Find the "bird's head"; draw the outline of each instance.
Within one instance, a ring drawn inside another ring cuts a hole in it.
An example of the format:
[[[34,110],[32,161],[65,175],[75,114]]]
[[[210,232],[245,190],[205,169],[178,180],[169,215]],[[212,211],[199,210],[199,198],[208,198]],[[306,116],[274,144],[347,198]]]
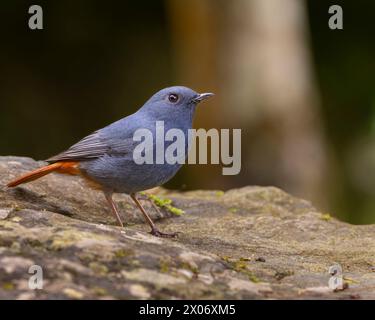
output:
[[[215,94],[211,93],[204,93],[200,94],[189,88],[181,86],[175,86],[163,89],[154,94],[145,104],[142,108],[143,111],[147,112],[151,115],[160,120],[186,118],[189,116],[192,118],[197,104],[209,98]]]

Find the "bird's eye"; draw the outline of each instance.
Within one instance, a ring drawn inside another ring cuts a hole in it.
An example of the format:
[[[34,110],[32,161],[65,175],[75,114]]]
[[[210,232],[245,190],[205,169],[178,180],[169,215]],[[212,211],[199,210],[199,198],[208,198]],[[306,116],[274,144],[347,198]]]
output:
[[[168,100],[172,103],[177,103],[179,99],[178,95],[176,94],[172,94],[174,93],[170,94],[169,93]]]

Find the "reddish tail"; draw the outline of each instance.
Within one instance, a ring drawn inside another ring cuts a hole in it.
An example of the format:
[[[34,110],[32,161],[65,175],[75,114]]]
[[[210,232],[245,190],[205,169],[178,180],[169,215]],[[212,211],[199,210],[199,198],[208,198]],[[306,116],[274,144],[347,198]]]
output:
[[[7,184],[8,187],[14,187],[21,184],[36,180],[50,173],[55,171],[56,172],[75,175],[80,173],[79,169],[77,167],[77,162],[57,162],[52,164],[51,164],[27,173],[19,178],[15,180],[14,180]]]

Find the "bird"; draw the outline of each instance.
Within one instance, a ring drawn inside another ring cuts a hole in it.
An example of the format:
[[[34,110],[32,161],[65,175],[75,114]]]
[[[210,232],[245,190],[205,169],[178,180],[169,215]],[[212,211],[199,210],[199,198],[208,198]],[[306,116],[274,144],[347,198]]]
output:
[[[36,180],[50,173],[68,174],[82,177],[88,186],[103,193],[112,213],[118,222],[119,226],[123,228],[123,224],[117,207],[112,194],[121,193],[129,195],[136,205],[151,228],[150,234],[159,237],[175,237],[177,233],[165,233],[160,231],[150,217],[138,199],[138,193],[164,184],[172,178],[181,167],[182,163],[136,163],[133,156],[137,143],[134,139],[135,132],[139,129],[147,129],[155,135],[157,123],[163,121],[165,129],[179,129],[184,133],[186,151],[188,147],[188,132],[192,127],[194,115],[198,104],[214,95],[213,93],[199,93],[187,87],[181,86],[173,86],[161,90],[152,95],[138,111],[90,134],[66,150],[46,160],[47,165],[27,173],[7,184],[8,189],[22,184]],[[156,148],[156,139],[153,139],[152,148]]]

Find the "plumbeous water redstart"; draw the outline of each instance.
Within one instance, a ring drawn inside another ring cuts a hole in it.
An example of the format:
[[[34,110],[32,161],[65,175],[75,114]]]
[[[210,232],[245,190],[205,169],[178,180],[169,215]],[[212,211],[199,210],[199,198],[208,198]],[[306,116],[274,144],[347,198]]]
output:
[[[161,185],[171,179],[181,167],[180,163],[170,164],[165,161],[161,164],[156,162],[152,163],[137,164],[133,157],[133,152],[138,143],[133,138],[134,133],[139,129],[148,129],[155,136],[157,122],[163,121],[166,133],[169,129],[179,129],[185,134],[185,150],[187,155],[188,139],[188,130],[192,128],[193,117],[198,103],[212,96],[212,92],[200,94],[186,87],[176,86],[163,89],[152,96],[138,111],[91,134],[72,146],[67,150],[46,160],[51,164],[28,173],[9,183],[7,187],[12,187],[35,180],[49,173],[54,172],[81,176],[87,181],[89,186],[101,190],[104,194],[120,226],[123,226],[115,203],[112,198],[113,193],[124,193],[129,195],[141,211],[145,219],[151,228],[151,234],[158,236],[175,236],[175,233],[169,234],[160,232],[155,225],[137,198],[135,193]],[[157,140],[153,138],[153,150]],[[166,147],[172,142],[165,141]]]

